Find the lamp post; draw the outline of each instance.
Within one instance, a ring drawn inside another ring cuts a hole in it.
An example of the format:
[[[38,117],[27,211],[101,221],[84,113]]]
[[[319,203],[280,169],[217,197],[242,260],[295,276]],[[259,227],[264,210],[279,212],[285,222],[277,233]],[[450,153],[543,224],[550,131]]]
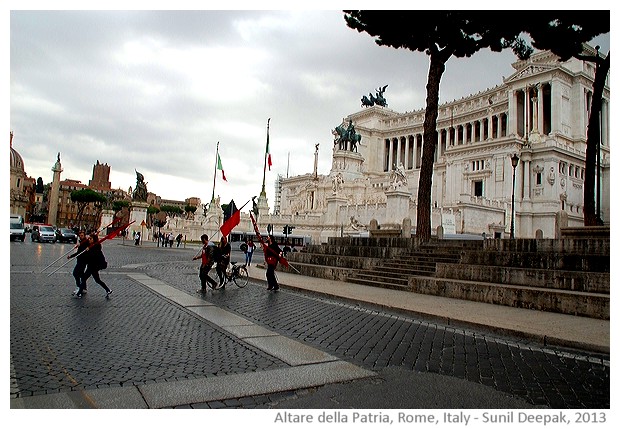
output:
[[[511,216],[510,239],[515,239],[514,233],[514,229],[515,205],[514,199],[515,201],[515,184],[516,168],[518,164],[519,160],[519,156],[515,153],[516,154],[511,155],[511,163],[513,168],[512,185],[512,195]]]

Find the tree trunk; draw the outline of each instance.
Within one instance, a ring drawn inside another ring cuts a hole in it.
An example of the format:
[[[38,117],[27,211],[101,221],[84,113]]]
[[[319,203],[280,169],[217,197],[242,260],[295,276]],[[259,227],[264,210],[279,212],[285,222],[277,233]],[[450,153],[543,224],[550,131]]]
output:
[[[442,61],[437,54],[431,54],[430,59],[430,65],[426,89],[427,93],[423,140],[423,150],[418,189],[416,236],[423,240],[429,240],[431,237],[431,197],[433,168],[435,152],[437,145],[437,124],[439,97],[439,88],[442,75],[445,70],[445,61]]]
[[[610,68],[610,55],[608,54],[606,58],[598,63],[597,65],[593,89],[592,102],[588,124],[586,148],[585,173],[584,184],[584,226],[594,226],[598,224],[595,199],[596,173],[596,167],[597,154],[600,149],[599,144],[601,136],[599,119],[602,107],[602,101],[605,82]]]
[[[86,202],[81,201],[77,201],[77,209],[78,207],[76,218],[77,225],[81,230],[82,228],[82,221],[83,213],[88,203]]]

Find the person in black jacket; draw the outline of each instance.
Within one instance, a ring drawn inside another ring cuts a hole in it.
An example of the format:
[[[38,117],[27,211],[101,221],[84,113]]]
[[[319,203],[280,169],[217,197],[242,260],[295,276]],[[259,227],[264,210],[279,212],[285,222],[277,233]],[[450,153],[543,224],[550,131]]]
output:
[[[73,293],[77,298],[81,298],[86,291],[86,286],[82,284],[82,280],[87,264],[87,258],[86,254],[90,242],[84,231],[82,230],[78,232],[79,244],[75,253],[67,256],[67,260],[76,257],[76,264],[72,273],[76,282],[76,289]]]
[[[97,235],[95,234],[90,235],[89,244],[89,250],[85,253],[87,256],[86,260],[87,264],[86,270],[82,278],[82,284],[84,288],[86,285],[86,281],[92,274],[92,276],[96,283],[103,287],[106,292],[106,298],[113,292],[101,279],[99,275],[99,271],[107,268],[107,262],[102,251],[102,247]]]
[[[219,256],[217,260],[216,269],[217,274],[219,278],[219,286],[224,287],[226,271],[230,262],[231,245],[228,243],[227,239],[224,235],[221,239],[219,247]]]

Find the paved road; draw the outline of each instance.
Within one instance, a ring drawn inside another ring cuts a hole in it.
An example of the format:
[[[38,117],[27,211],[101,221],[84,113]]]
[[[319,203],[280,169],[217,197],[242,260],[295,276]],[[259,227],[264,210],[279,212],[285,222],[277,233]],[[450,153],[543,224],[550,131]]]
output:
[[[71,298],[73,261],[50,276],[40,270],[70,249],[66,244],[11,243],[11,407],[27,406],[28,400],[54,398],[61,393],[126,391],[130,385],[143,392],[163,386],[174,388],[218,380],[264,385],[260,391],[239,389],[227,397],[196,399],[174,404],[161,402],[163,407],[176,408],[560,408],[608,408],[610,404],[610,356],[539,345],[512,338],[498,337],[473,330],[450,327],[385,310],[286,289],[268,294],[262,281],[253,280],[244,290],[233,286],[201,296],[195,293],[198,283],[196,262],[190,261],[197,249],[138,247],[123,244],[120,238],[104,245],[109,267],[101,276],[115,292],[107,300],[102,289],[90,280],[87,296],[81,300]],[[208,317],[218,312],[242,320],[245,328],[266,330],[279,345],[290,340],[304,349],[305,357],[320,355],[323,375],[330,364],[344,364],[355,375],[345,382],[302,382],[294,388],[270,387],[274,374],[300,374],[303,365],[292,362],[286,354],[246,334]],[[93,408],[99,405],[93,401],[73,402],[77,408]],[[167,293],[158,292],[158,287],[170,287]],[[232,259],[241,259],[241,253],[235,253]],[[262,272],[252,267],[259,278]]]

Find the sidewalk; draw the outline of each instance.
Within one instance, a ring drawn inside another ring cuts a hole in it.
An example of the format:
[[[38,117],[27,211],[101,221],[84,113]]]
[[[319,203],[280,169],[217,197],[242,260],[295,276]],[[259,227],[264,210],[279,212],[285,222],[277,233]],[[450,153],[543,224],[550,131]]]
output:
[[[435,296],[373,287],[338,281],[310,277],[278,271],[277,276],[281,286],[342,298],[354,302],[363,302],[433,320],[448,325],[477,328],[501,335],[515,336],[548,345],[552,345],[610,354],[610,321],[549,312],[545,312]],[[265,280],[265,270],[259,266],[252,266],[249,271],[250,278]]]

